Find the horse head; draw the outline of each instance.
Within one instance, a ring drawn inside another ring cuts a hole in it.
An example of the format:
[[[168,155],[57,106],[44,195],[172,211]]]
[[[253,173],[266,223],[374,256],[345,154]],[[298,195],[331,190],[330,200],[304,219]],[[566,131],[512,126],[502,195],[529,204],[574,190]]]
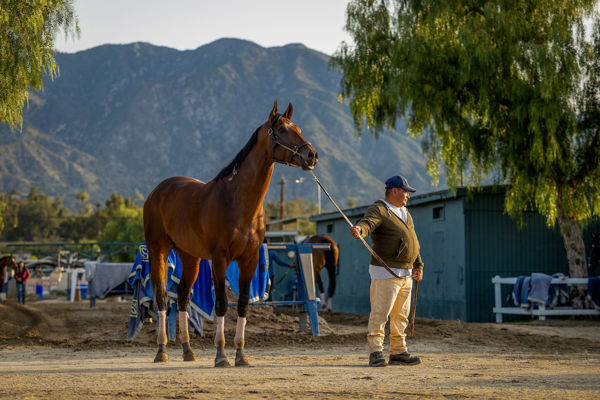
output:
[[[7,256],[0,259],[0,267],[6,266],[14,270],[18,269],[17,268],[17,264],[15,259],[14,256]]]
[[[278,106],[276,100],[274,106],[270,114],[266,125],[273,142],[273,151],[272,156],[274,161],[293,166],[298,166],[305,170],[312,170],[317,163],[318,159],[318,154],[311,144],[302,137],[301,131],[291,120],[293,112],[293,107],[291,101],[283,114],[278,114]]]

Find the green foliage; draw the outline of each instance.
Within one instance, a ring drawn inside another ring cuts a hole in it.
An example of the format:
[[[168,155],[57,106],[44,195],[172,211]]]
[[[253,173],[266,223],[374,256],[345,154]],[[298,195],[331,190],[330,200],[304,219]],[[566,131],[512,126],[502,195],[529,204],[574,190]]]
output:
[[[45,194],[40,193],[38,187],[32,187],[29,194],[21,198],[18,193],[0,194],[0,221],[3,225],[0,234],[0,241],[41,241],[58,240],[70,242],[87,242],[97,240],[105,242],[142,242],[144,238],[143,229],[142,208],[136,205],[128,198],[113,193],[105,203],[105,207],[98,211],[88,204],[78,213],[72,213],[63,206],[60,198],[53,199]],[[100,236],[97,235],[100,228]]]
[[[79,202],[84,203],[86,203],[89,199],[89,193],[84,190],[82,190],[76,194],[76,198]]]
[[[305,215],[312,215],[318,212],[317,204],[300,197],[299,197],[285,203],[284,208],[284,218]],[[271,202],[267,202],[265,206],[265,215],[267,220],[279,219],[280,215],[280,203],[276,201]],[[308,220],[308,216],[300,219],[299,218],[298,225],[299,230],[302,235],[311,235],[316,233],[316,224]],[[290,224],[284,228],[289,229],[296,229],[296,226],[290,227]]]
[[[596,0],[483,1],[457,0],[434,1],[419,0],[395,1],[354,0],[348,6],[346,27],[354,41],[353,45],[343,44],[332,60],[333,65],[343,70],[342,96],[349,99],[355,123],[359,129],[365,127],[376,135],[385,127],[394,128],[398,118],[404,116],[409,133],[423,137],[423,147],[429,159],[428,168],[434,178],[439,175],[441,164],[445,167],[449,185],[456,188],[465,177],[472,183],[478,183],[492,172],[510,184],[506,202],[506,210],[515,217],[533,204],[546,216],[549,224],[554,224],[559,211],[579,222],[600,211],[600,85],[600,40]],[[594,34],[586,37],[586,17],[591,20]]]
[[[144,241],[143,219],[143,209],[133,204],[129,198],[124,198],[120,195],[112,194],[109,200],[106,201],[106,206],[102,213],[108,221],[100,236],[100,241],[107,242],[140,242]]]
[[[54,42],[58,32],[62,30],[67,35],[79,32],[77,18],[73,10],[73,0],[0,0],[0,122],[5,123],[12,127],[22,124],[22,109],[28,98],[30,88],[42,90],[44,73],[53,78],[57,76],[58,70],[53,53]]]
[[[5,224],[1,237],[5,241],[35,241],[53,239],[58,238],[58,228],[63,217],[69,212],[62,204],[62,200],[58,198],[53,199],[39,192],[38,188],[34,186],[30,190],[29,194],[22,199],[13,194],[1,195],[2,201],[6,206],[3,213]]]

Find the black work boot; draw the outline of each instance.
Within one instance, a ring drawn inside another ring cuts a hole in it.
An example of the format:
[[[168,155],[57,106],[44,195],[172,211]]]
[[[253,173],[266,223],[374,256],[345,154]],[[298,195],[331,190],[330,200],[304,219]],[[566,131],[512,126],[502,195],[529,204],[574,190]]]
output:
[[[387,363],[384,357],[383,358],[383,353],[379,351],[375,351],[377,352],[372,352],[369,357],[369,366],[372,367],[383,367],[387,366]]]
[[[415,356],[410,356],[409,352],[405,352],[400,354],[390,355],[389,364],[392,365],[415,365],[420,363],[421,361],[419,357]]]

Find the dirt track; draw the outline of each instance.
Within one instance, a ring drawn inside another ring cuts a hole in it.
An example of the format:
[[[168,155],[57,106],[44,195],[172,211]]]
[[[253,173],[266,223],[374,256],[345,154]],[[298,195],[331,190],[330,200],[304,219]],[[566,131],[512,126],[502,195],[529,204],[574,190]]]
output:
[[[246,369],[213,369],[213,325],[208,323],[205,338],[193,337],[192,344],[199,359],[194,363],[182,363],[179,345],[169,343],[169,363],[157,365],[152,363],[155,352],[155,333],[153,324],[148,324],[134,342],[125,341],[129,304],[99,302],[97,308],[90,312],[88,302],[73,303],[44,301],[32,303],[24,307],[10,302],[0,306],[0,398],[223,398],[351,398],[355,397],[410,398],[600,398],[600,322],[594,320],[517,324],[466,324],[454,321],[417,320],[416,338],[409,340],[409,349],[423,358],[423,364],[411,367],[368,368],[365,341],[366,316],[342,314],[325,314],[321,324],[322,338],[297,333],[297,317],[265,307],[251,307],[247,331],[247,354],[254,367]],[[232,343],[235,324],[233,311],[226,322],[228,344]],[[231,360],[235,352],[231,346],[227,350]]]

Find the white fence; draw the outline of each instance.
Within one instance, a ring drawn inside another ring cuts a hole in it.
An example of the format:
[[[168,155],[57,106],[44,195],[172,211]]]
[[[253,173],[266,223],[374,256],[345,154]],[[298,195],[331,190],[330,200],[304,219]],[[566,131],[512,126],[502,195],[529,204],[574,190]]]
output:
[[[517,282],[517,277],[503,278],[497,275],[491,279],[494,285],[495,295],[495,305],[492,312],[496,314],[496,323],[502,323],[502,314],[506,314],[529,315],[538,316],[540,320],[546,320],[545,316],[566,315],[600,315],[600,311],[593,309],[575,309],[571,307],[556,307],[552,309],[548,309],[541,304],[538,309],[517,307],[502,307],[501,284],[508,284],[513,285]],[[565,284],[569,285],[578,284],[588,284],[588,278],[567,278],[565,279],[552,279],[551,284]]]

